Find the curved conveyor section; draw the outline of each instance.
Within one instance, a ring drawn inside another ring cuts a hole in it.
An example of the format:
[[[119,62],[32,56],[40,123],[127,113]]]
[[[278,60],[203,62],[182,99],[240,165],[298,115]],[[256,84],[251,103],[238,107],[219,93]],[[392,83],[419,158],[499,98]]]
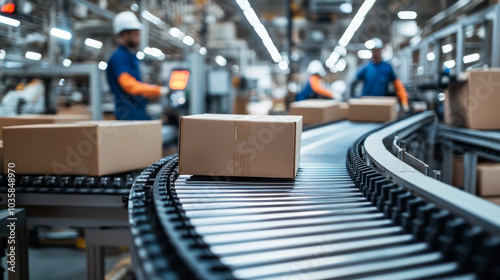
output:
[[[166,157],[145,170],[136,181],[129,196],[129,210],[132,235],[134,268],[139,279],[421,279],[455,277],[459,279],[473,279],[478,275],[492,275],[494,266],[486,261],[477,261],[484,267],[476,269],[451,255],[451,251],[442,250],[437,244],[443,235],[439,232],[433,231],[438,214],[441,219],[452,219],[453,216],[407,190],[394,184],[374,169],[366,165],[362,148],[367,131],[384,129],[392,125],[357,124],[346,121],[309,130],[303,133],[300,168],[296,180],[243,179],[219,180],[215,178],[177,175],[177,156]],[[497,253],[494,240],[483,231],[471,233],[471,239],[458,239],[446,244],[467,251],[478,242],[490,241],[490,254]],[[471,230],[465,222],[457,226]],[[462,244],[460,240],[476,243]],[[434,239],[426,239],[430,234]]]

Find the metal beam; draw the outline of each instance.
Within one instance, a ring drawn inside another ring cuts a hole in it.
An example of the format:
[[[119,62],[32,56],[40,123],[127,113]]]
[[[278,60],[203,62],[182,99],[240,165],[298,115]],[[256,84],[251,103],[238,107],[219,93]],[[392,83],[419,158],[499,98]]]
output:
[[[116,14],[112,12],[105,9],[103,9],[96,5],[88,1],[84,0],[71,0],[74,2],[85,6],[92,12],[98,15],[108,19],[112,19],[114,18]]]

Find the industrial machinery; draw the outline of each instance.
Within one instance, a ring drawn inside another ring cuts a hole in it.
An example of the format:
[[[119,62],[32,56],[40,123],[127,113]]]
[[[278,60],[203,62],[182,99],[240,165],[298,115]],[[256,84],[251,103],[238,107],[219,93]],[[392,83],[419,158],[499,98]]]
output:
[[[127,212],[123,202],[123,197],[128,194],[133,183],[138,175],[137,171],[98,177],[92,176],[81,176],[51,175],[47,176],[33,175],[19,175],[15,177],[16,181],[15,186],[16,209],[24,209],[26,214],[26,224],[30,227],[44,226],[59,228],[78,228],[84,233],[87,257],[87,279],[104,279],[105,269],[104,263],[105,251],[105,246],[127,246],[130,239]],[[3,209],[7,208],[8,200],[8,175],[0,175],[0,207]],[[37,236],[36,231],[32,231],[29,236],[30,241],[37,242]]]
[[[139,279],[406,279],[498,279],[500,275],[500,208],[481,199],[445,184],[430,176],[440,172],[430,172],[429,166],[401,146],[419,132],[434,126],[435,113],[425,112],[382,125],[342,122],[314,128],[304,132],[301,153],[301,163],[296,180],[218,178],[179,175],[177,169],[177,155],[172,155],[162,159],[143,171],[132,187],[128,202],[134,269]]]

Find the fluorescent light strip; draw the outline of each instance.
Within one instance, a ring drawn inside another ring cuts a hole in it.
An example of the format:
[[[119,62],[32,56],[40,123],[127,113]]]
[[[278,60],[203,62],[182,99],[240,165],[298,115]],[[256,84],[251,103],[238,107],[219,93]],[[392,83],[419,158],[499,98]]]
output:
[[[270,37],[266,29],[253,9],[248,1],[249,0],[235,0],[238,5],[243,12],[244,15],[247,20],[254,29],[258,36],[259,36],[274,62],[277,63],[281,62],[283,59],[281,55]]]
[[[144,10],[141,14],[141,16],[145,19],[158,26],[161,26],[163,22],[162,21],[161,19],[156,16],[152,14],[148,11]]]
[[[86,46],[91,47],[97,49],[101,49],[103,45],[104,44],[100,41],[94,39],[88,38],[84,41],[84,42]]]
[[[31,51],[27,51],[25,54],[25,58],[32,60],[38,61],[39,60],[43,57],[42,56],[40,53],[33,52]]]
[[[467,55],[463,57],[463,60],[465,64],[466,64],[478,61],[480,59],[480,55],[479,53],[475,53],[473,54]]]
[[[442,46],[442,52],[445,54],[450,52],[453,51],[454,47],[453,49],[453,45],[449,44]]]
[[[68,40],[72,38],[72,36],[70,32],[57,28],[51,28],[50,33],[52,35],[59,38],[66,40]]]
[[[345,48],[350,42],[356,32],[362,24],[366,16],[373,6],[377,0],[365,0],[350,23],[346,30],[339,41],[339,46],[337,46],[325,63],[330,68],[334,66],[342,55],[345,55]],[[343,48],[343,50],[337,48]]]
[[[73,62],[69,59],[64,59],[62,63],[64,65],[62,66],[69,67],[72,63]]]
[[[227,60],[223,57],[219,55],[218,54],[215,58],[216,63],[221,66],[223,67],[227,65]]]
[[[403,20],[412,20],[417,18],[417,13],[413,11],[401,11],[398,13],[398,17]]]
[[[346,30],[343,35],[339,41],[339,44],[344,47],[348,45],[355,33],[359,28],[362,24],[367,14],[373,6],[376,1],[377,0],[365,0],[364,2],[356,14]]]
[[[0,23],[8,25],[15,27],[18,27],[20,25],[20,21],[15,19],[13,19],[9,17],[7,17],[0,15]]]

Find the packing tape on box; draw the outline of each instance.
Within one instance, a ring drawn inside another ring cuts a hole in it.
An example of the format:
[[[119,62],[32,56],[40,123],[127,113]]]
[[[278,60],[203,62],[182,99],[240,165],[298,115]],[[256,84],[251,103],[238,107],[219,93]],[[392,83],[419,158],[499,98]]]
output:
[[[233,152],[233,175],[242,176],[251,176],[251,163],[249,159],[251,154],[245,153]],[[243,120],[233,121],[234,126],[235,140],[244,141],[249,141],[253,131],[253,127],[251,122]]]

